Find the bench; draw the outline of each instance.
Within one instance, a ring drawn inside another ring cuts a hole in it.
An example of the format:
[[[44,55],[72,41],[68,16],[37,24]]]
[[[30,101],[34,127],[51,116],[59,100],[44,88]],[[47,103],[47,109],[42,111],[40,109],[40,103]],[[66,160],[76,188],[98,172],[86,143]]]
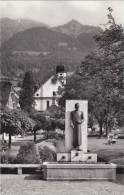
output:
[[[108,144],[116,144],[118,137],[118,135],[115,135],[111,133],[108,135]]]
[[[17,172],[19,175],[22,174],[22,169],[25,169],[23,168],[27,169],[31,169],[36,170],[37,169],[41,169],[42,165],[41,167],[41,164],[0,164],[0,170],[7,168],[8,169],[17,169]]]

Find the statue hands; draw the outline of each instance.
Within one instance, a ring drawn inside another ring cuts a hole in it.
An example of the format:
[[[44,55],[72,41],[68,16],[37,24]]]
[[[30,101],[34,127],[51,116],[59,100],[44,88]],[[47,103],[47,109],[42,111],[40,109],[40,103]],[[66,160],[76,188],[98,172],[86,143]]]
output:
[[[71,129],[72,128],[74,128],[74,125],[72,121],[70,124]]]

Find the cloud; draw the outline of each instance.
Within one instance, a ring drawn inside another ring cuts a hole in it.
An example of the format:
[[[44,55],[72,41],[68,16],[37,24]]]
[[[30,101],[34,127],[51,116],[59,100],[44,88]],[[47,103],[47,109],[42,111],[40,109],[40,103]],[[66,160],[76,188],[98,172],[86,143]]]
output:
[[[102,24],[100,23],[105,23],[107,20],[106,13],[107,15],[107,7],[111,6],[114,10],[115,21],[116,20],[124,25],[124,18],[123,14],[124,6],[124,1],[66,1],[33,1],[27,0],[29,1],[0,1],[1,13],[1,17],[8,17],[16,19],[17,18],[26,18],[40,21],[48,24],[54,26],[61,24],[63,24],[72,19],[75,19],[84,24],[97,25]]]
[[[71,1],[70,4],[70,6],[74,6],[72,7],[77,8],[83,10],[94,12],[98,10],[100,6],[100,2],[98,1],[94,2],[96,1]]]

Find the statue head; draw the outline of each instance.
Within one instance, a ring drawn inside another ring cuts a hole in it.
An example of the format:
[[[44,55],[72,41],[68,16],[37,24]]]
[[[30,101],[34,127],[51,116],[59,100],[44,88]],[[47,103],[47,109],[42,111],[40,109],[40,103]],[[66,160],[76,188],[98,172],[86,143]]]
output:
[[[79,108],[79,103],[76,103],[75,105],[75,109],[78,110]]]

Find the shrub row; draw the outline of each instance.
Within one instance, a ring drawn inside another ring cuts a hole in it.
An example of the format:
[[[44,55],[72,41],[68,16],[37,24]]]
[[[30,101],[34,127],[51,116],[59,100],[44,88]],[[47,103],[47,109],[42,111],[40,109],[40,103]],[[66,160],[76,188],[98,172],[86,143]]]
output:
[[[20,164],[39,164],[45,161],[55,161],[56,159],[56,153],[48,148],[48,147],[45,146],[44,148],[40,148],[40,146],[37,150],[35,144],[32,142],[28,142],[26,143],[21,145],[18,153],[16,157],[15,157],[11,155],[8,155],[7,157],[7,153],[2,153],[1,156],[1,163],[5,163]]]

